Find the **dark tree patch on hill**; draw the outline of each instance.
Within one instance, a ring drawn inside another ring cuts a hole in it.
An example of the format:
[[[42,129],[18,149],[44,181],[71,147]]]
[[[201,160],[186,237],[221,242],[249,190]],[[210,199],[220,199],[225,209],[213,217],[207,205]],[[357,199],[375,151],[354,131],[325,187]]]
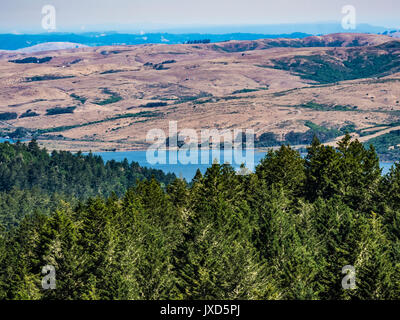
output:
[[[19,118],[35,117],[40,115],[39,114],[35,112],[30,109],[27,110],[27,111],[22,114],[21,114]]]
[[[143,65],[146,67],[151,68],[155,70],[167,70],[170,68],[166,68],[163,63],[160,63],[154,64],[150,62],[147,62]]]
[[[260,135],[255,141],[255,147],[270,147],[279,146],[283,144],[296,145],[305,145],[310,144],[315,136],[322,142],[327,142],[332,140],[347,133],[355,132],[355,125],[351,123],[345,125],[337,129],[333,128],[327,128],[316,124],[310,121],[306,121],[304,125],[310,129],[305,132],[297,132],[291,131],[284,135],[283,140],[279,140],[277,135],[272,132],[266,132]]]
[[[380,136],[373,138],[369,140],[365,143],[366,146],[373,145],[383,161],[389,161],[398,160],[400,157],[400,130],[392,130],[390,132]]]
[[[87,100],[87,98],[85,97],[80,96],[73,93],[69,95],[71,96],[70,97],[78,101],[82,104],[84,104]]]
[[[163,102],[151,102],[149,103],[140,105],[137,107],[129,107],[128,110],[135,108],[150,108],[163,107],[168,105],[167,103]]]
[[[63,79],[74,78],[74,76],[70,76],[52,75],[44,75],[42,76],[37,76],[29,77],[25,78],[25,82],[35,82],[39,81],[56,80]]]
[[[93,103],[101,106],[110,104],[118,102],[122,100],[123,98],[117,93],[113,92],[106,88],[101,91],[105,94],[111,95],[110,96],[110,97],[104,100],[99,101],[97,102],[93,102]]]
[[[100,73],[101,75],[110,74],[123,72],[126,70],[118,70],[110,69],[112,70],[107,70]]]
[[[175,102],[175,104],[185,103],[186,102],[195,101],[199,99],[204,98],[212,97],[213,95],[209,93],[201,91],[198,95],[192,96],[180,96],[178,101]],[[239,97],[237,98],[241,98],[243,97]]]
[[[231,94],[233,95],[237,94],[246,93],[256,92],[262,90],[268,90],[268,85],[267,87],[253,88],[255,89],[246,88],[238,90],[233,91]]]
[[[275,69],[285,70],[297,75],[304,79],[315,81],[322,84],[332,83],[341,81],[365,78],[386,76],[400,71],[400,56],[397,50],[397,45],[391,45],[387,47],[380,46],[364,49],[357,48],[348,50],[345,58],[336,51],[329,51],[325,54],[319,54],[308,56],[300,56],[288,57],[272,60]]]
[[[19,64],[36,63],[40,64],[48,62],[52,60],[52,57],[37,58],[35,57],[28,57],[26,58],[13,60],[9,60],[9,62]]]
[[[0,120],[12,120],[17,119],[18,115],[17,113],[13,112],[1,112],[0,115]]]
[[[298,107],[307,109],[311,109],[317,111],[357,111],[358,107],[356,106],[342,105],[328,105],[316,103],[312,101],[311,101],[304,104],[299,105]]]
[[[59,107],[51,108],[46,110],[46,115],[53,115],[64,114],[73,113],[76,108],[76,106],[73,106],[69,107]]]
[[[165,61],[164,61],[160,64],[171,64],[176,63],[176,60],[167,60]]]
[[[23,127],[18,127],[15,131],[8,134],[9,137],[13,139],[20,139],[28,137],[31,137],[31,131]]]
[[[118,54],[122,52],[117,50],[108,51],[104,50],[105,51],[101,51],[100,53],[105,56],[112,54]]]
[[[78,63],[84,60],[79,58],[77,59],[76,59],[68,63],[68,65],[73,65]]]
[[[212,41],[209,39],[201,39],[199,40],[189,40],[184,43],[186,44],[208,44]]]

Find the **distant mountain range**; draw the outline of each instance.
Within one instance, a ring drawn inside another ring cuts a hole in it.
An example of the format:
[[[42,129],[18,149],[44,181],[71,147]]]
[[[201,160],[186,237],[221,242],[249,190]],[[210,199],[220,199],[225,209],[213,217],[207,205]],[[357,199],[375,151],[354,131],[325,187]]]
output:
[[[366,24],[358,24],[354,30],[343,30],[342,26],[338,23],[334,23],[320,22],[322,23],[296,24],[262,25],[226,26],[200,26],[160,29],[154,29],[148,34],[135,28],[126,30],[135,30],[136,33],[120,30],[117,32],[113,31],[105,32],[66,33],[18,34],[11,33],[5,34],[0,34],[0,50],[18,50],[44,44],[44,47],[34,47],[31,49],[27,49],[27,52],[37,52],[48,47],[48,50],[68,49],[75,47],[68,45],[65,46],[60,43],[70,43],[88,46],[131,45],[168,43],[169,44],[177,44],[207,40],[214,43],[235,40],[241,41],[246,40],[271,39],[283,38],[290,39],[296,38],[301,39],[313,35],[323,35],[342,32],[353,33],[387,34],[396,36],[395,31],[383,27]],[[49,45],[46,43],[58,43],[58,45]]]
[[[46,42],[29,47],[16,50],[20,53],[31,53],[47,51],[60,50],[73,49],[85,47],[89,47],[88,46],[76,43],[66,42]]]
[[[309,34],[303,33],[279,34],[264,34],[242,33],[220,34],[202,34],[196,33],[182,34],[162,33],[140,34],[129,34],[110,32],[108,33],[96,33],[70,34],[64,33],[32,34],[24,34],[20,35],[14,34],[0,34],[0,50],[18,50],[24,48],[35,46],[46,43],[70,43],[79,44],[87,46],[129,45],[150,44],[164,43],[171,44],[178,44],[190,41],[207,40],[211,42],[220,42],[234,40],[254,40],[268,38],[303,38],[309,36]]]
[[[364,23],[357,24],[355,30],[344,30],[340,22],[320,22],[318,23],[279,24],[267,25],[241,25],[231,26],[227,25],[221,26],[204,26],[180,28],[170,28],[163,31],[170,33],[196,33],[219,34],[242,33],[270,34],[275,35],[281,34],[304,33],[314,35],[322,35],[347,32],[352,33],[373,33],[378,34],[386,31],[388,28],[380,26],[376,26]],[[155,30],[152,32],[160,32],[163,30]]]

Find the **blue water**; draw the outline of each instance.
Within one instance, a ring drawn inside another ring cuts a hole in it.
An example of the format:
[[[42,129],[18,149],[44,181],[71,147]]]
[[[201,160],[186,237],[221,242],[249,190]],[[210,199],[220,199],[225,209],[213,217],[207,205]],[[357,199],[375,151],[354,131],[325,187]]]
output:
[[[0,143],[8,142],[11,143],[15,143],[18,141],[16,140],[11,139],[9,138],[0,138]],[[22,141],[27,141],[25,140],[19,140]]]
[[[93,153],[101,156],[104,161],[114,160],[118,161],[122,161],[126,158],[130,162],[138,162],[140,166],[162,170],[166,173],[173,173],[180,178],[184,178],[188,181],[191,181],[198,168],[204,174],[209,167],[210,167],[214,160],[212,152],[208,152],[208,159],[207,164],[201,164],[205,162],[201,160],[202,156],[200,152],[197,155],[197,164],[190,163],[188,164],[183,164],[178,160],[175,165],[169,162],[171,152],[166,151],[166,164],[159,164],[161,163],[153,164],[149,163],[146,156],[146,151],[128,151],[126,152],[105,152]],[[220,155],[218,163],[224,163],[226,162],[233,163],[232,166],[237,170],[239,169],[242,162],[236,163],[235,160],[235,155],[230,154],[228,156],[232,157],[231,161],[225,161],[224,152],[222,151]],[[254,165],[246,166],[253,170],[255,165],[257,165],[266,154],[266,152],[254,152]],[[179,151],[178,154],[178,159],[183,152]],[[245,151],[241,154],[245,157]]]
[[[167,173],[169,172],[175,174],[179,177],[184,178],[188,181],[191,181],[195,174],[198,168],[204,174],[206,170],[210,167],[213,161],[212,160],[211,151],[208,164],[182,164],[178,162],[177,164],[150,164],[147,160],[146,155],[146,151],[128,151],[126,152],[107,152],[93,153],[101,156],[105,161],[114,160],[118,161],[122,161],[126,158],[130,162],[138,162],[140,166],[153,168],[162,170]],[[267,152],[254,152],[254,164],[257,165],[265,156]],[[393,164],[393,162],[381,162],[380,164],[383,171],[383,175],[387,173]],[[219,163],[225,163],[222,152]],[[235,169],[239,169],[240,165],[234,163],[233,166]],[[167,159],[169,159],[169,151],[166,152]],[[200,154],[198,158],[198,163],[201,163]]]
[[[126,152],[99,152],[94,154],[99,155],[106,161],[114,160],[117,161],[122,161],[126,158],[130,162],[136,162],[143,167],[148,167],[161,170],[167,173],[173,173],[179,177],[184,178],[188,181],[191,181],[198,168],[204,174],[211,165],[215,158],[210,150],[207,164],[202,164],[200,151],[197,156],[197,164],[183,164],[179,161],[175,164],[168,163],[168,159],[170,159],[170,152],[166,151],[167,164],[151,164],[147,159],[146,151],[128,151]],[[254,151],[254,163],[251,167],[252,171],[265,156],[267,152],[262,152]],[[395,162],[380,162],[383,174],[387,174]],[[238,170],[242,162],[236,163],[235,160],[235,155],[232,155],[232,151],[230,151],[230,156],[229,163],[233,163],[233,167]],[[222,150],[219,159],[218,163],[225,163],[224,153]],[[17,142],[11,139],[0,138],[0,143],[7,141],[11,143]],[[184,154],[184,151],[178,151],[178,160],[180,154]],[[244,149],[241,156],[245,156],[246,152]]]
[[[382,169],[382,174],[387,174],[391,168],[394,164],[394,162],[380,162],[380,166]]]

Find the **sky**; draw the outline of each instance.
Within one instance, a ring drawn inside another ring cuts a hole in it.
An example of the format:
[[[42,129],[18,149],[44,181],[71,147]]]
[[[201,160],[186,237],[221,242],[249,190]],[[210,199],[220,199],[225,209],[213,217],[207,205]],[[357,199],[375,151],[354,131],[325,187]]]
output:
[[[42,6],[47,5],[53,5],[56,10],[56,31],[83,31],[130,30],[135,31],[143,29],[146,31],[159,30],[184,26],[235,25],[266,25],[288,23],[340,22],[343,16],[342,11],[343,5],[352,5],[356,8],[357,22],[393,28],[400,28],[400,0],[249,0],[83,0],[0,0],[0,32],[35,32],[42,31]]]

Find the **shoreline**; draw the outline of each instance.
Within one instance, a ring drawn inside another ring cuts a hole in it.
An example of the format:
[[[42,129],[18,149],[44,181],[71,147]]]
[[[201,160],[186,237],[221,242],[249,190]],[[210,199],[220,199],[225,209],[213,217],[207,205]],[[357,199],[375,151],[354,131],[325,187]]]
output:
[[[118,147],[114,147],[111,144],[108,148],[103,145],[109,142],[93,142],[98,145],[85,144],[85,141],[73,141],[73,143],[68,143],[64,144],[54,143],[54,140],[39,140],[36,141],[40,146],[46,148],[49,152],[56,151],[67,151],[75,154],[79,152],[84,153],[112,153],[135,152],[146,152],[149,148],[144,148],[142,144],[132,145],[129,147],[122,146]],[[241,151],[252,150],[256,153],[266,153],[270,150],[277,150],[282,146],[276,146],[272,147],[267,147],[243,148]],[[380,163],[390,163],[399,162],[400,158],[386,159],[387,154],[381,154],[377,153]],[[291,148],[301,153],[300,150],[305,149],[308,145],[295,145]],[[17,142],[18,140],[8,139],[1,138],[0,141],[2,143],[6,142],[13,143]],[[212,148],[203,149],[198,147],[197,152],[206,151],[218,150],[218,149]],[[163,149],[158,150],[169,152],[167,151],[178,151],[183,149]],[[21,143],[28,143],[32,140],[19,140]],[[223,153],[225,149],[219,149],[220,152]]]

